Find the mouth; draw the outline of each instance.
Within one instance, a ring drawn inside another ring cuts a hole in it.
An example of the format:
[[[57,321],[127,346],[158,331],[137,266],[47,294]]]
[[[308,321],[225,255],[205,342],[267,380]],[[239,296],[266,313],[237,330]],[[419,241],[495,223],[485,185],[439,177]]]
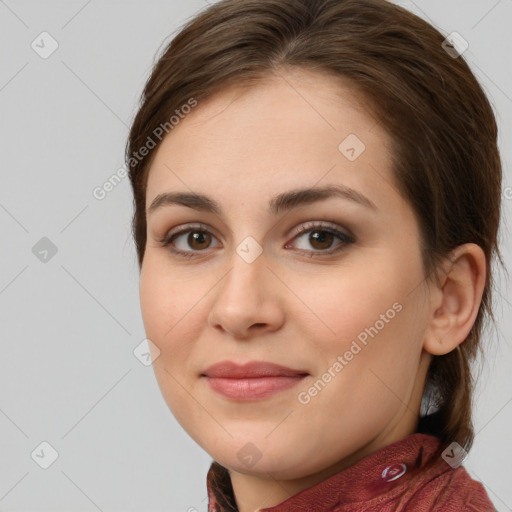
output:
[[[254,361],[242,365],[229,361],[224,361],[211,366],[200,375],[205,379],[212,390],[231,400],[246,401],[265,399],[279,392],[292,388],[301,382],[309,373],[305,371],[282,366],[274,363]]]
[[[211,366],[204,371],[201,376],[216,378],[239,379],[259,378],[268,377],[295,377],[308,375],[308,371],[287,367],[274,363],[262,361],[253,361],[241,364],[230,361],[222,361]]]
[[[230,378],[204,377],[207,381],[211,389],[229,399],[242,401],[259,400],[270,397],[279,392],[292,388],[301,382],[307,375],[298,375],[294,377],[278,376],[250,378]]]

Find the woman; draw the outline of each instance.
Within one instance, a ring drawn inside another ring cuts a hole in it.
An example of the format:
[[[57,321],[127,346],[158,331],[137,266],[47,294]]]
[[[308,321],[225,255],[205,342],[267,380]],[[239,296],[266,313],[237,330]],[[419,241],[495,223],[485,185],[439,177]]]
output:
[[[207,478],[210,511],[406,511],[495,510],[481,483],[472,480],[461,464],[473,441],[471,363],[478,350],[484,318],[491,310],[491,263],[498,254],[497,237],[500,213],[501,164],[497,144],[497,127],[490,103],[462,57],[463,46],[456,34],[446,39],[434,27],[407,11],[384,0],[221,0],[192,19],[168,45],[152,71],[131,129],[126,154],[134,196],[133,230],[140,268],[140,297],[145,330],[152,347],[155,373],[164,398],[182,427],[214,459]]]

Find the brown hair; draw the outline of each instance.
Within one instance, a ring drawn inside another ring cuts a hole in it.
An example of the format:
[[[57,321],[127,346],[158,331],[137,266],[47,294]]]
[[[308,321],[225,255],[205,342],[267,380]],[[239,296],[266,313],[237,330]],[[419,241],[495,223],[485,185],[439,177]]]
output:
[[[146,240],[145,194],[147,178],[154,150],[144,158],[133,158],[155,133],[155,128],[165,125],[170,115],[193,98],[198,103],[230,85],[251,85],[283,69],[296,67],[340,77],[360,92],[370,113],[378,118],[392,140],[393,173],[399,190],[410,203],[419,222],[425,275],[437,279],[436,266],[458,245],[471,242],[483,248],[488,264],[488,273],[478,316],[467,338],[458,348],[443,356],[434,357],[427,376],[425,396],[438,412],[420,420],[418,430],[434,434],[442,441],[441,449],[454,440],[469,450],[474,436],[471,414],[473,380],[470,365],[476,355],[486,314],[494,320],[491,305],[491,263],[496,255],[502,261],[497,242],[501,196],[501,164],[497,143],[497,127],[492,108],[483,90],[462,56],[453,57],[445,51],[444,36],[430,24],[406,10],[385,0],[220,0],[191,19],[167,46],[155,65],[142,93],[141,104],[130,131],[125,154],[134,195],[133,233],[140,267],[143,261]],[[215,475],[226,484],[224,494],[229,494],[228,471],[216,463]],[[218,500],[228,510],[236,510],[227,497]]]

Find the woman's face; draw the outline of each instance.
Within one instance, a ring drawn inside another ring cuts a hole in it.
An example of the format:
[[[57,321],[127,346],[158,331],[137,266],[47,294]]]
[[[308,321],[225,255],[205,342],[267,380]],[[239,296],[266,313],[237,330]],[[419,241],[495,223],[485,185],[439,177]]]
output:
[[[430,356],[422,348],[429,312],[429,301],[421,261],[419,229],[410,205],[399,195],[392,178],[389,139],[377,121],[362,110],[352,90],[325,76],[296,70],[249,89],[231,88],[194,108],[163,141],[150,168],[147,189],[147,244],[141,271],[140,296],[146,335],[161,351],[153,365],[162,394],[179,423],[206,452],[231,471],[291,479],[326,472],[331,474],[366,454],[414,432]],[[260,360],[302,371],[306,376],[290,380],[292,386],[266,396],[229,397],[213,389],[204,374],[211,365],[228,360],[240,364]],[[150,213],[149,209],[159,194],[200,194],[209,200],[183,203],[162,200]],[[297,194],[286,200],[291,191],[338,187],[339,194]],[[160,241],[174,237],[167,247]]]

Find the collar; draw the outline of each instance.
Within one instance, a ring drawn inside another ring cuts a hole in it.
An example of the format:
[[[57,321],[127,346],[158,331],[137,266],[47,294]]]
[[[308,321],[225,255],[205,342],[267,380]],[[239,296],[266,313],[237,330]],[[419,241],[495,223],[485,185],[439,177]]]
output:
[[[371,500],[383,495],[388,497],[399,496],[408,487],[411,480],[416,477],[419,471],[439,448],[440,442],[438,438],[426,434],[416,433],[389,445],[367,456],[348,468],[329,478],[292,496],[279,504],[269,508],[261,509],[261,512],[293,512],[307,510],[316,510],[329,511],[338,510],[340,506],[358,503],[367,503]],[[449,470],[449,465],[438,463],[428,472],[430,476]],[[212,489],[207,478],[207,486],[210,499],[210,510],[218,510]]]

